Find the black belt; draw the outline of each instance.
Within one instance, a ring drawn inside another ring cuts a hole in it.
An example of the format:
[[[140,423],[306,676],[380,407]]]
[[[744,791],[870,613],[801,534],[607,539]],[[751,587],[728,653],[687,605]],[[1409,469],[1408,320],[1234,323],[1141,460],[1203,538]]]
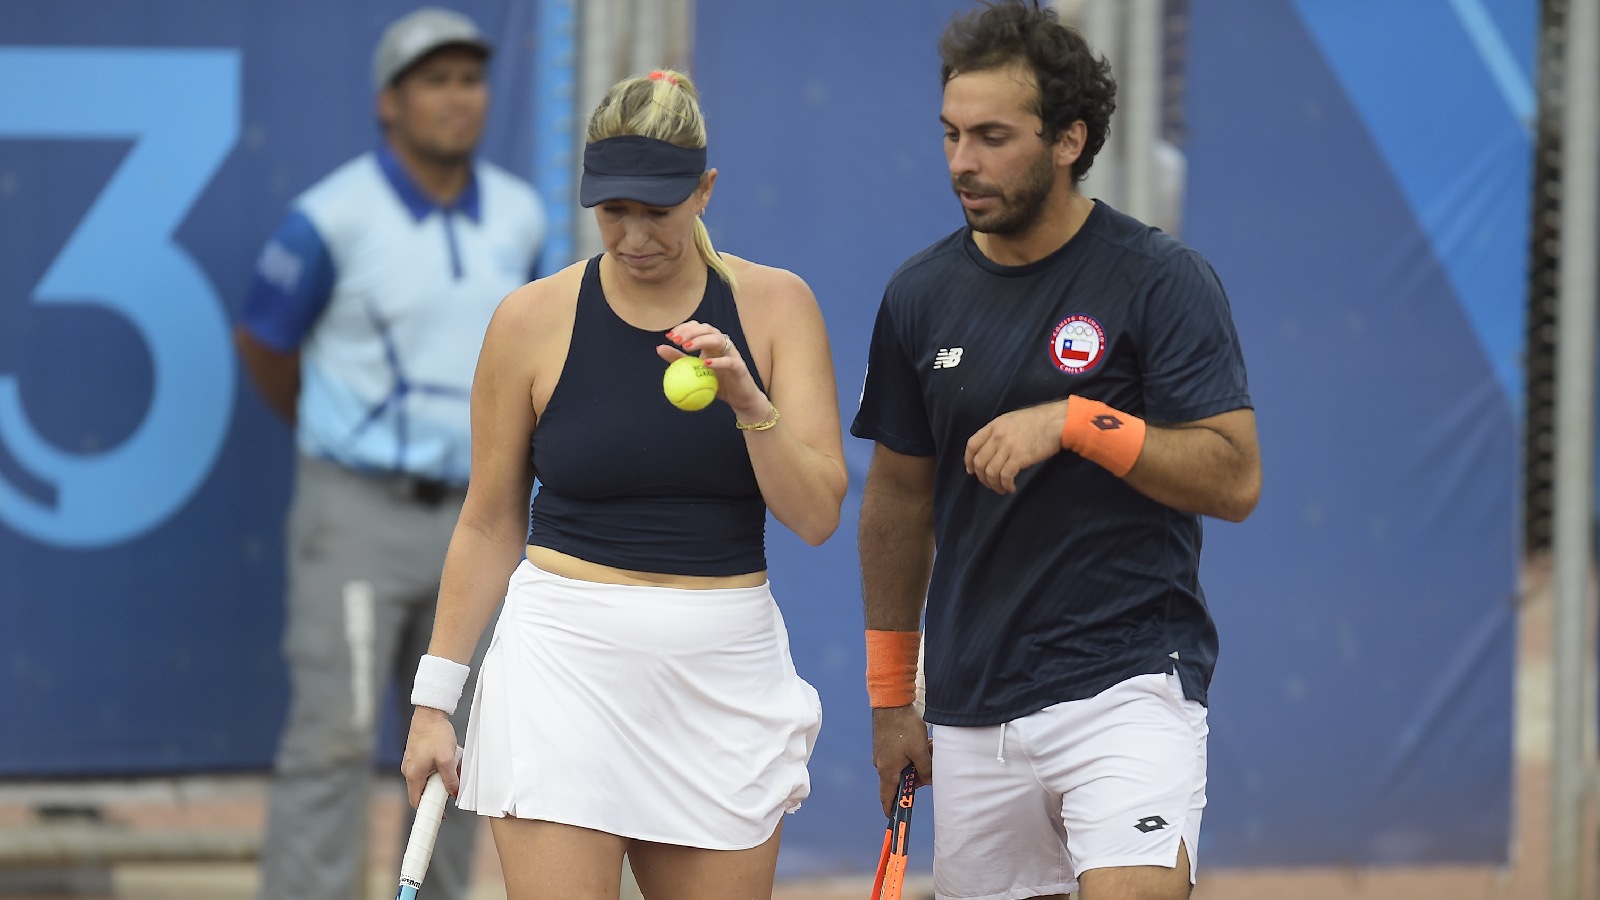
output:
[[[403,475],[396,479],[395,484],[400,495],[406,499],[428,506],[437,506],[449,498],[463,493],[466,488],[446,481]]]

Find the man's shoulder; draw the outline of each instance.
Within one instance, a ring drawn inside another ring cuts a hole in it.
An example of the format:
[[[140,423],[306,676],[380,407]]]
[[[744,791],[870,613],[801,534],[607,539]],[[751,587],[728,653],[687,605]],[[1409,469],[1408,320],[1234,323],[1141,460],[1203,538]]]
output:
[[[962,227],[929,245],[907,259],[898,267],[889,280],[889,290],[893,292],[898,289],[913,288],[930,283],[937,283],[943,280],[952,265],[962,265],[966,260],[963,247],[967,231]]]
[[[1157,268],[1200,257],[1199,253],[1174,236],[1112,207],[1098,200],[1098,209],[1090,233],[1107,249],[1146,261]]]
[[[382,176],[373,154],[369,152],[346,161],[294,197],[274,233],[272,244],[279,248],[294,247],[302,254],[327,252],[335,244],[349,240],[371,216],[375,189],[382,189]],[[270,244],[267,252],[274,252]]]
[[[370,200],[370,191],[384,187],[383,176],[374,154],[369,151],[346,161],[329,172],[296,197],[291,205],[304,211],[321,211],[337,203]]]
[[[498,233],[515,236],[516,240],[532,249],[542,245],[546,233],[547,215],[544,204],[534,187],[526,180],[487,160],[480,158],[474,162],[481,200],[484,223]]]
[[[480,189],[486,193],[508,198],[521,205],[542,209],[542,203],[535,188],[525,179],[488,160],[480,158],[474,162],[475,172],[480,184]]]
[[[378,207],[376,202],[384,193],[392,190],[387,184],[374,154],[367,152],[349,160],[337,167],[304,191],[291,204],[291,209],[306,218],[325,240],[333,240],[369,225]]]
[[[497,189],[511,190],[528,193],[534,193],[531,183],[494,162],[478,156],[474,161],[474,168],[479,178]]]

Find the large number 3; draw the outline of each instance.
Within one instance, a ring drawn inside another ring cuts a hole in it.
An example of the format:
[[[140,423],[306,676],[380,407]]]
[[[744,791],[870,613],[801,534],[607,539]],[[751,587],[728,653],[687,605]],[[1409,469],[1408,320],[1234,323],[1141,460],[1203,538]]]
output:
[[[236,379],[226,317],[217,291],[171,235],[236,141],[239,125],[239,54],[235,51],[0,48],[0,84],[10,85],[0,106],[0,138],[135,139],[131,150],[37,285],[31,297],[36,304],[94,303],[128,319],[146,343],[153,363],[153,396],[146,416],[125,442],[92,456],[66,451],[42,438],[29,420],[17,376],[0,374],[0,442],[29,475],[52,488],[53,502],[42,501],[0,478],[0,519],[42,542],[83,549],[125,542],[163,523],[193,495],[213,466],[229,426]],[[88,348],[62,348],[67,357],[88,352]]]

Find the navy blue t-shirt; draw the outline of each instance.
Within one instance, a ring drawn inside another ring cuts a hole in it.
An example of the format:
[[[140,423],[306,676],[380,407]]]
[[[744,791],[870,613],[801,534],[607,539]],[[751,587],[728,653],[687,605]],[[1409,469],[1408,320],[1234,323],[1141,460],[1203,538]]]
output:
[[[1251,406],[1242,355],[1226,295],[1212,268],[1196,251],[1098,201],[1081,230],[1054,254],[1024,266],[1002,266],[984,257],[964,228],[909,259],[890,280],[877,317],[861,405],[850,431],[900,454],[937,457],[934,502],[936,553],[925,613],[927,722],[949,725],[987,725],[1012,720],[1058,702],[1087,698],[1129,677],[1177,670],[1187,697],[1204,703],[1217,652],[1217,635],[1198,580],[1200,518],[1150,500],[1096,464],[1067,451],[1018,474],[1016,494],[997,495],[964,471],[964,450],[971,435],[1003,413],[1077,394],[1161,424],[1191,421]]]

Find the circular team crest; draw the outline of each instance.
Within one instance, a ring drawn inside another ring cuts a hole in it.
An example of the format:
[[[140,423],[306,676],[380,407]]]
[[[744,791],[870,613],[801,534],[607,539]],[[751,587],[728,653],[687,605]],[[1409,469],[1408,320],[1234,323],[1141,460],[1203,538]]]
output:
[[[1080,374],[1094,368],[1105,355],[1106,343],[1105,332],[1098,321],[1088,315],[1070,315],[1055,326],[1050,339],[1050,354],[1052,361],[1057,368],[1069,374]]]

